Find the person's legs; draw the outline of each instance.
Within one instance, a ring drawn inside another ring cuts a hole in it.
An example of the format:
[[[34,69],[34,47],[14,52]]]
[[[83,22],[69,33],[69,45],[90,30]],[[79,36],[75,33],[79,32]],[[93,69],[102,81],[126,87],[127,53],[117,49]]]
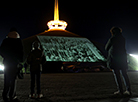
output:
[[[123,88],[120,74],[120,70],[116,69],[114,70],[113,71],[114,74],[116,85],[117,83],[117,87],[121,94],[123,94]]]
[[[2,92],[3,99],[12,98],[16,95],[16,86],[15,81],[16,83],[15,79],[16,81],[16,73],[17,75],[15,67],[16,69],[16,66],[6,66],[4,72],[4,85],[3,94]],[[14,71],[10,69],[15,69]]]
[[[35,92],[35,73],[33,72],[31,72],[30,76],[31,74],[31,85],[30,90],[31,88],[31,94],[34,94]]]
[[[37,72],[36,76],[37,74],[37,97],[35,98],[42,98],[43,96],[43,94],[41,94],[41,81],[40,83],[41,77],[41,72]]]
[[[6,100],[8,98],[8,94],[10,87],[10,80],[8,75],[6,71],[4,71],[4,87],[2,95],[4,100]]]
[[[40,82],[41,72],[37,72],[36,77],[37,81],[36,79],[37,83],[37,94],[40,94],[41,92],[41,88],[40,84],[42,84]]]
[[[124,82],[125,86],[126,86],[126,90],[130,92],[131,92],[131,89],[129,80],[126,69],[122,69],[121,72]]]
[[[16,77],[17,76],[13,77],[10,83],[10,88],[9,95],[10,99],[13,99],[16,95]]]

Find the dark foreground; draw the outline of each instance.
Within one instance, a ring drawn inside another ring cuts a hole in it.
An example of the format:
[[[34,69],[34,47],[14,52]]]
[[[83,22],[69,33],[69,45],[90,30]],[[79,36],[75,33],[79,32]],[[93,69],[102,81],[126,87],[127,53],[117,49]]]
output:
[[[24,79],[23,80],[19,80],[18,78],[17,89],[17,95],[20,102],[138,102],[137,95],[138,97],[138,72],[129,72],[128,74],[131,81],[132,92],[133,94],[132,98],[113,98],[112,95],[115,90],[116,92],[116,86],[114,80],[113,74],[110,72],[106,72],[100,73],[102,72],[98,73],[66,73],[46,74],[42,74],[41,79],[41,85],[42,93],[44,94],[44,98],[42,99],[30,99],[28,96],[30,92],[30,78],[29,74],[26,74]],[[0,102],[3,102],[1,95],[3,87],[3,74],[0,74]]]

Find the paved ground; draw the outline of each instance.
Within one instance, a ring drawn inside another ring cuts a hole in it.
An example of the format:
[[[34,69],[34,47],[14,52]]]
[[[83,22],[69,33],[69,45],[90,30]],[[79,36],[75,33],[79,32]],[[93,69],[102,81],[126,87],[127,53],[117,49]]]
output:
[[[133,95],[132,98],[113,98],[112,95],[113,92],[116,91],[116,86],[114,81],[113,74],[110,72],[106,72],[102,73],[64,73],[46,74],[42,74],[41,79],[41,85],[42,93],[44,94],[44,98],[42,99],[30,99],[28,96],[30,92],[30,78],[29,74],[26,74],[24,79],[23,80],[19,80],[18,78],[17,89],[17,95],[20,102],[138,102],[138,97],[137,99],[138,93],[138,72],[130,72],[128,73],[131,80],[132,91]],[[2,93],[3,85],[3,74],[0,74],[0,93]],[[2,100],[1,94],[0,97],[0,102],[4,102]]]

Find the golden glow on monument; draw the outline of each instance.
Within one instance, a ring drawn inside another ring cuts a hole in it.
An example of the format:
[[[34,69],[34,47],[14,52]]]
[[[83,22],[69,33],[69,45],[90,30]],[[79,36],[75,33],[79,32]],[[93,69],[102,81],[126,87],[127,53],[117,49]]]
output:
[[[67,23],[64,21],[60,21],[59,18],[59,13],[58,4],[58,0],[55,0],[55,4],[54,15],[54,20],[48,22],[47,24],[49,28],[49,30],[59,30],[57,29],[61,30],[65,30],[67,26]]]
[[[54,13],[54,21],[59,21],[59,13],[58,4],[58,0],[55,0],[55,4]]]

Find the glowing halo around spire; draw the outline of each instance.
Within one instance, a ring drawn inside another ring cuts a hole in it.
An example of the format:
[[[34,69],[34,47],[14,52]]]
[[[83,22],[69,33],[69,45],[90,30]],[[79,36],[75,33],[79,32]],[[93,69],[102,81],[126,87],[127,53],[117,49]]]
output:
[[[56,30],[60,29],[61,30],[65,30],[67,26],[67,23],[64,21],[57,21],[53,20],[49,22],[47,23],[49,24],[47,24],[49,28],[49,30]]]
[[[49,28],[49,30],[65,30],[67,26],[67,23],[64,21],[60,21],[59,19],[59,15],[58,4],[58,0],[55,0],[55,4],[54,15],[54,20],[48,22],[47,24]]]

